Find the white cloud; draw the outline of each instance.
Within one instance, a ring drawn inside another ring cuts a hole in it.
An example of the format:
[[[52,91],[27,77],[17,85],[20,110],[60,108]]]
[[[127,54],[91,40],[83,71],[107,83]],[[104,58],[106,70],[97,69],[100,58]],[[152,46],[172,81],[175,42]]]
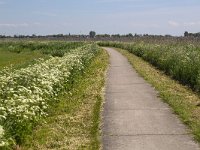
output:
[[[14,28],[21,27],[28,27],[30,25],[27,23],[16,24],[12,23],[0,23],[0,27],[10,27]]]
[[[178,22],[174,21],[168,21],[168,24],[173,27],[179,27],[180,25]]]
[[[33,14],[45,16],[52,17],[56,17],[57,15],[57,14],[49,12],[44,12],[38,11],[34,11]]]
[[[196,21],[198,22],[185,22],[184,21],[183,26],[189,27],[196,26],[200,26],[200,21]]]

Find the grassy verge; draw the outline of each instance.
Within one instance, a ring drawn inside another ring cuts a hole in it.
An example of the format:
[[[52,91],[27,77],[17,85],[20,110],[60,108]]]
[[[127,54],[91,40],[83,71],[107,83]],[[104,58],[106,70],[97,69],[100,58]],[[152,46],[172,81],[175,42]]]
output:
[[[176,81],[171,79],[170,77],[166,75],[161,71],[157,69],[147,62],[140,58],[128,52],[127,50],[117,49],[118,51],[128,58],[128,59],[131,64],[141,76],[151,84],[152,84],[159,93],[162,100],[170,105],[173,109],[175,113],[179,115],[183,122],[188,125],[194,135],[196,140],[200,143],[200,106],[198,106],[200,103],[200,98],[198,94],[193,92],[190,88],[187,87],[182,85]]]
[[[60,102],[53,108],[52,108],[50,117],[47,118],[46,123],[40,124],[35,130],[33,135],[27,139],[27,141],[21,149],[25,150],[29,149],[34,150],[43,149],[41,150],[50,149],[54,150],[63,149],[93,149],[91,150],[99,149],[100,145],[99,134],[100,110],[102,102],[102,88],[104,87],[105,71],[107,67],[108,61],[108,56],[106,52],[102,50],[92,61],[83,74],[76,77],[76,81],[70,91],[65,93],[59,96]]]

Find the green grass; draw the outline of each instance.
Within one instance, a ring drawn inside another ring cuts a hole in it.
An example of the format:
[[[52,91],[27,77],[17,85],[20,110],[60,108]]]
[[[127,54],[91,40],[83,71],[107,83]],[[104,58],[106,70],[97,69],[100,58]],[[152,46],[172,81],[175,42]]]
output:
[[[117,49],[118,51],[128,58],[128,59],[131,64],[142,77],[155,87],[155,88],[159,93],[160,96],[163,101],[167,103],[172,107],[174,111],[181,119],[191,130],[191,131],[194,135],[196,140],[200,143],[200,106],[197,106],[197,104],[200,104],[200,98],[198,94],[193,91],[188,87],[181,84],[179,82],[172,79],[161,71],[157,69],[153,66],[139,57],[136,56],[132,54],[126,50],[121,49]]]
[[[35,42],[31,41],[20,41],[16,42],[14,41],[6,42],[0,41],[0,70],[4,68],[5,67],[10,67],[11,65],[16,69],[22,68],[34,63],[35,61],[33,60],[40,58],[48,58],[47,54],[48,55],[57,56],[61,57],[72,49],[82,46],[87,43],[81,42],[67,42],[53,41],[55,42],[45,41],[42,42],[38,41]]]
[[[20,68],[28,65],[33,63],[35,59],[42,58],[43,58],[46,56],[38,51],[30,51],[18,53],[14,53],[9,51],[1,50],[0,53],[0,70],[4,68],[5,67],[10,67],[11,65],[15,68]]]
[[[34,150],[43,149],[41,150],[50,149],[56,149],[54,150],[63,149],[89,149],[94,150],[100,148],[100,131],[99,127],[100,119],[100,110],[102,103],[103,98],[102,95],[102,90],[104,86],[105,81],[105,71],[107,67],[108,63],[108,56],[105,51],[101,50],[99,54],[95,57],[86,69],[84,73],[77,76],[73,86],[71,90],[59,96],[60,102],[50,110],[50,116],[46,119],[46,123],[43,123],[36,127],[33,134],[27,140],[24,144],[21,149],[27,150],[28,149]]]

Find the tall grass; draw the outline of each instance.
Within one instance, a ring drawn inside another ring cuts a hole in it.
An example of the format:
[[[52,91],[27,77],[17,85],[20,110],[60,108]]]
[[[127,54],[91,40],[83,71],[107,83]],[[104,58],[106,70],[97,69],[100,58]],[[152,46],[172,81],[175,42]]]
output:
[[[107,46],[125,49],[149,62],[158,68],[162,70],[167,74],[171,76],[175,79],[197,91],[200,91],[200,47],[197,45],[190,44],[186,43],[166,43],[161,45],[159,44],[155,44],[140,42],[131,43],[113,42],[99,42],[100,47],[101,46]]]

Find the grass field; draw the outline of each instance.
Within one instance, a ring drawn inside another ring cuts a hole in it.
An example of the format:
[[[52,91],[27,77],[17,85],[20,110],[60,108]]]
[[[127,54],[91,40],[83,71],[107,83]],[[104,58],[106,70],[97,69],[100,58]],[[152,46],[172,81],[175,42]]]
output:
[[[48,42],[50,41],[42,42],[25,41],[11,42],[12,41],[6,42],[2,42],[1,40],[0,45],[0,69],[4,69],[2,68],[7,67],[13,66],[11,67],[18,68],[25,67],[35,62],[34,60],[39,58],[43,58],[47,59],[49,54],[51,54],[53,56],[63,56],[64,54],[65,53],[70,50],[81,46],[85,44],[82,42]]]
[[[12,66],[16,68],[24,67],[30,64],[34,63],[34,60],[40,58],[44,58],[48,57],[43,54],[37,51],[33,52],[24,52],[17,54],[19,53],[15,53],[4,50],[1,50],[0,53],[0,70],[4,68],[4,67],[8,67]]]

